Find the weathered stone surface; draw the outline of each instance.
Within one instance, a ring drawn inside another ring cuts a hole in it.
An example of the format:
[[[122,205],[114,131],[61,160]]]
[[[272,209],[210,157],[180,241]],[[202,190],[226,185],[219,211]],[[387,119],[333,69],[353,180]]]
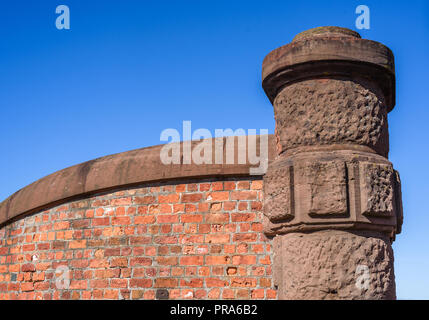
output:
[[[356,234],[349,232],[331,230],[315,232],[310,234],[293,233],[275,237],[274,242],[274,280],[279,289],[279,299],[396,299],[393,263],[394,262],[392,248],[388,239],[375,234],[364,233]]]
[[[360,164],[361,194],[361,207],[363,215],[374,216],[392,216],[394,213],[394,203],[393,180],[394,172],[392,166],[364,162]]]
[[[301,209],[311,216],[326,216],[344,215],[348,213],[347,202],[347,192],[346,167],[343,161],[318,161],[314,162],[301,162],[296,165],[295,170],[297,176],[296,183],[296,190],[301,193],[300,203]]]
[[[387,156],[388,148],[387,111],[382,94],[378,88],[368,83],[361,83],[351,80],[323,79],[315,79],[292,84],[281,91],[274,101],[274,105],[276,121],[276,130],[281,148],[280,153],[292,148],[301,146],[339,144],[346,144],[350,143],[367,146],[371,148],[381,155]]]
[[[285,221],[292,219],[294,217],[293,188],[294,184],[293,179],[293,167],[289,166],[277,168],[271,167],[264,176],[264,215],[270,220],[274,222]]]
[[[284,158],[280,157],[271,163],[264,179],[265,197],[264,210],[266,218],[264,222],[264,232],[268,235],[282,234],[294,232],[309,232],[326,229],[361,230],[378,230],[394,240],[395,234],[400,232],[402,221],[402,213],[399,177],[392,168],[392,164],[385,158],[375,154],[369,154],[361,151],[341,150],[326,151],[303,152]],[[369,175],[368,170],[375,171]],[[382,208],[391,208],[386,211]]]

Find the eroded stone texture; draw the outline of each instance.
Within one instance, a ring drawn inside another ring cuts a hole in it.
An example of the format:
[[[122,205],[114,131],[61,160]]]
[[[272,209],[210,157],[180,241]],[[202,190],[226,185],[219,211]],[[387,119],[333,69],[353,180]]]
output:
[[[393,181],[394,171],[392,167],[388,165],[378,164],[364,162],[360,163],[361,193],[361,197],[362,213],[369,216],[392,216],[394,211],[393,186]]]
[[[318,161],[312,162],[307,161],[298,163],[295,169],[297,176],[297,190],[303,197],[300,199],[302,210],[311,215],[315,216],[332,215],[342,215],[347,214],[347,192],[346,169],[344,161]]]
[[[287,166],[277,168],[270,167],[264,177],[264,215],[270,220],[274,222],[285,221],[292,219],[294,217],[293,190],[293,167]]]
[[[315,232],[310,234],[294,233],[278,236],[274,240],[274,280],[279,289],[279,299],[396,299],[393,264],[394,260],[392,248],[388,239],[375,234],[363,233],[358,234],[347,232],[330,230]]]
[[[281,153],[288,149],[303,146],[352,143],[367,146],[387,157],[388,149],[387,110],[383,96],[377,86],[367,83],[350,80],[326,79],[313,79],[292,84],[286,87],[279,93],[274,101],[276,124],[276,134],[279,140]]]

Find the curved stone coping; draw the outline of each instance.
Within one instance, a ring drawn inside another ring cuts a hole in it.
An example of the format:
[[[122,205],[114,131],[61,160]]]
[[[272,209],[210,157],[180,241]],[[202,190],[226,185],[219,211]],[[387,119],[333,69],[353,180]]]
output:
[[[244,176],[250,176],[250,168],[259,166],[250,163],[247,156],[244,164],[226,164],[226,152],[222,152],[224,159],[223,164],[215,164],[215,139],[210,139],[212,143],[212,164],[172,164],[166,165],[161,162],[160,157],[161,150],[164,145],[153,146],[107,156],[99,158],[70,167],[56,172],[38,180],[18,191],[0,203],[0,227],[17,218],[49,208],[79,198],[102,192],[150,182],[156,182],[183,179],[211,177]],[[268,135],[268,157],[271,161],[275,156],[275,139],[273,135]],[[235,163],[237,163],[238,153],[246,152],[238,142],[238,137],[234,137],[234,145]],[[232,150],[232,145],[225,142],[227,138],[223,138],[223,150]],[[260,136],[256,136],[256,149],[259,153],[259,146]],[[203,141],[192,141],[192,148]],[[180,145],[182,150],[183,141]]]

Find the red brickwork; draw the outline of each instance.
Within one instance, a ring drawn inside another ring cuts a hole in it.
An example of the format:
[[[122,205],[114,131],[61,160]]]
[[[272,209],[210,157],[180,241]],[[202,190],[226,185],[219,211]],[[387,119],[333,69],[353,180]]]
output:
[[[7,299],[154,299],[168,296],[169,299],[276,299],[271,270],[272,257],[271,242],[262,234],[262,180],[229,180],[225,181],[199,181],[191,183],[161,184],[104,194],[58,206],[11,223],[0,229],[0,300]],[[67,266],[70,282],[59,282],[66,274],[60,266]]]

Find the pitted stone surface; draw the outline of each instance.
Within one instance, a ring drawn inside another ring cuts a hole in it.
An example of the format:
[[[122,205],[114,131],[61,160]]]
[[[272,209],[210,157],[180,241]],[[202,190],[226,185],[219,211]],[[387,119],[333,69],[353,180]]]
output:
[[[281,221],[286,221],[292,219],[294,216],[293,191],[293,167],[287,166],[286,167],[274,168],[269,168],[264,178],[264,215],[270,220],[274,222]]]
[[[279,299],[396,299],[393,266],[393,251],[388,239],[373,236],[369,234],[356,234],[339,231],[321,231],[308,234],[293,233],[276,237],[274,241],[275,265],[275,284],[279,286]]]
[[[297,188],[304,197],[300,199],[301,205],[305,207],[305,211],[310,215],[317,216],[323,216],[340,215],[347,214],[348,210],[347,205],[347,192],[346,167],[344,161],[327,161],[307,162],[300,162],[296,167],[296,171],[298,176],[297,181],[298,186]]]
[[[382,93],[373,85],[360,83],[349,80],[325,79],[314,79],[296,83],[286,87],[279,93],[274,102],[276,122],[276,130],[281,148],[280,153],[284,152],[285,150],[301,146],[339,144],[357,144],[367,146],[371,148],[381,155],[387,156],[388,148],[387,111]]]
[[[393,178],[394,172],[392,167],[388,165],[385,165],[369,163],[363,162],[365,163],[360,163],[360,170],[362,185],[362,213],[369,216],[392,216],[394,211]]]

